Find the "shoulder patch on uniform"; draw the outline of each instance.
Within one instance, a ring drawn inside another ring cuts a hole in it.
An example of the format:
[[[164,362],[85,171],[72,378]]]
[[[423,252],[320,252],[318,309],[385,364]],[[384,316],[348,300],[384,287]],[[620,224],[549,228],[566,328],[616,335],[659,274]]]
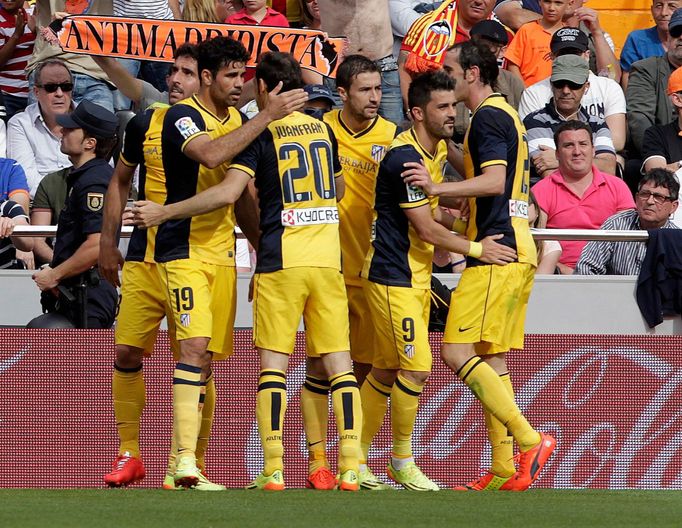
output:
[[[384,156],[386,151],[386,147],[383,145],[379,145],[373,144],[371,148],[371,155],[372,159],[378,163],[380,163],[381,162]]]
[[[104,193],[88,193],[86,201],[88,209],[91,211],[96,212],[102,209],[104,200]]]
[[[406,184],[407,194],[407,200],[409,203],[418,202],[426,199],[426,195],[420,187],[409,185],[411,184]]]
[[[174,122],[175,126],[185,140],[201,131],[195,123],[192,118],[188,116],[184,116]]]

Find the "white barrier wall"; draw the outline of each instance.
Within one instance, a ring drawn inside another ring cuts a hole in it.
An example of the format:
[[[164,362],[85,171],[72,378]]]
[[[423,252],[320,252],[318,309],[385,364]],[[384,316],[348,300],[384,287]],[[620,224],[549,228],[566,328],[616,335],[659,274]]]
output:
[[[531,298],[525,332],[532,334],[642,334],[651,333],[665,335],[682,334],[682,322],[679,317],[668,319],[654,329],[649,329],[640,314],[635,299],[636,277],[538,276]],[[31,278],[32,272],[26,271],[0,271],[0,291],[2,295],[0,306],[0,326],[23,326],[32,318],[41,313],[38,290]],[[238,277],[238,305],[236,327],[250,328],[252,323],[251,305],[246,301],[250,276],[245,274]],[[437,275],[449,287],[455,287],[458,275]]]

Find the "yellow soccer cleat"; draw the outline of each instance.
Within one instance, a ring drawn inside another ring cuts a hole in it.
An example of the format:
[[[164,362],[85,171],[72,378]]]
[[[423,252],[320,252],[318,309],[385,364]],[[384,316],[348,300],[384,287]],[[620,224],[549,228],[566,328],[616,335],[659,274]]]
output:
[[[403,469],[399,471],[394,468],[390,461],[387,468],[388,476],[406,489],[416,491],[439,491],[439,487],[427,477],[423,473],[417,465],[413,462],[408,462]]]
[[[196,460],[194,456],[186,456],[177,461],[176,471],[174,477],[175,486],[180,486],[184,488],[191,488],[197,485],[202,474],[196,465]]]
[[[340,474],[338,484],[338,489],[342,491],[359,491],[359,481],[357,472],[354,470],[348,470]]]
[[[181,485],[179,487],[175,485],[175,480],[173,475],[166,474],[162,485],[162,489],[167,490],[174,490],[183,489]]]
[[[285,489],[283,475],[281,470],[275,470],[271,475],[267,476],[262,473],[258,475],[254,481],[245,488],[253,490],[256,489],[271,491],[281,491]]]
[[[197,484],[192,488],[198,491],[222,491],[226,490],[226,486],[219,484],[211,482],[204,473],[205,472],[200,472],[199,476],[199,480]]]
[[[359,472],[358,477],[359,481],[360,489],[365,490],[377,491],[388,490],[392,490],[393,487],[383,482],[377,478],[369,468],[365,470]]]

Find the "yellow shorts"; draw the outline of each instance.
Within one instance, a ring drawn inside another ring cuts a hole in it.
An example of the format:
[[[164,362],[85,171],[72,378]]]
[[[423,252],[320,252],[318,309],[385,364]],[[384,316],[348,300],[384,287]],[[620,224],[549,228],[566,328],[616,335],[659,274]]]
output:
[[[375,349],[374,336],[375,331],[369,311],[369,307],[362,286],[350,285],[346,284],[346,289],[348,300],[348,310],[350,330],[350,350],[353,361],[371,365]]]
[[[122,275],[121,296],[115,329],[115,344],[120,345],[126,345],[142,349],[145,355],[151,356],[161,321],[167,314],[166,296],[155,263],[127,261],[123,266]],[[169,337],[171,341],[171,348],[176,358],[178,349],[172,324],[172,318],[169,317]]]
[[[463,273],[457,287],[452,295],[446,327],[443,339],[443,343],[474,343],[477,354],[482,355],[506,352],[511,348],[524,348],[524,326],[528,301],[534,281],[535,269],[532,265],[523,263],[512,263],[505,266],[484,265],[467,268]]]
[[[372,362],[373,366],[382,369],[398,369],[423,372],[430,372],[432,367],[432,353],[428,337],[428,324],[430,308],[430,291],[426,290],[382,285],[363,279],[363,286],[374,327],[375,354]]]
[[[297,330],[302,315],[304,320],[308,355],[312,356],[349,350],[349,337],[348,306],[345,286],[341,272],[332,268],[297,267],[266,273],[259,273],[254,276],[253,318],[254,322],[254,342],[256,347],[283,353],[291,354],[294,349]]]
[[[175,326],[178,341],[198,337],[210,337],[208,350],[213,353],[213,360],[223,360],[233,353],[233,337],[236,312],[236,267],[211,264],[191,259],[180,259],[164,263],[157,264],[163,287]]]

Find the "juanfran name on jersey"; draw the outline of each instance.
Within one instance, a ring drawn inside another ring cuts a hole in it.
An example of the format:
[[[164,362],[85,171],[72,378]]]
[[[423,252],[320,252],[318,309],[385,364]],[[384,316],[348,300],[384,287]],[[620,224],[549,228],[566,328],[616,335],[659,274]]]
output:
[[[522,218],[528,220],[528,202],[519,200],[509,200],[509,217],[515,217]]]
[[[175,122],[175,126],[185,140],[199,133],[200,130],[190,116],[184,116],[179,119]]]
[[[311,225],[330,224],[336,224],[339,222],[338,207],[314,207],[308,208],[284,209],[281,213],[281,224],[286,227],[294,227]]]

